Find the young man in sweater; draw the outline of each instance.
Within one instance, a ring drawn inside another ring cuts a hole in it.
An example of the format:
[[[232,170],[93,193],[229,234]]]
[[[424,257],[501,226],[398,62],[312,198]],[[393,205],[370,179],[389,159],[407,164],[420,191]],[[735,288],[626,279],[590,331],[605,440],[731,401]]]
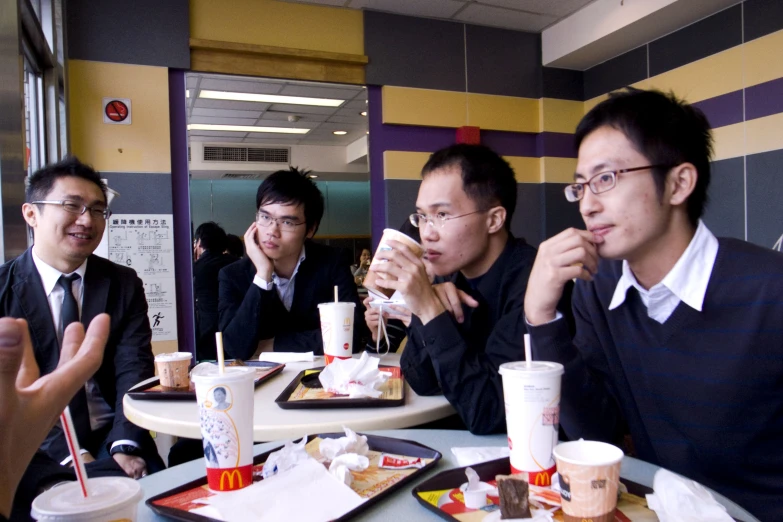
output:
[[[780,486],[783,481],[783,396],[780,391],[783,380],[783,305],[783,255],[736,239],[716,239],[700,219],[707,199],[712,141],[707,120],[698,109],[657,91],[630,90],[612,95],[588,113],[576,129],[578,160],[574,184],[565,187],[567,200],[578,202],[587,230],[569,229],[541,244],[528,284],[524,311],[537,359],[564,363],[560,421],[568,437],[614,441],[628,431],[637,456],[702,483],[724,494],[763,520],[783,520]],[[565,283],[578,277],[572,300],[577,332],[573,342],[555,308]]]

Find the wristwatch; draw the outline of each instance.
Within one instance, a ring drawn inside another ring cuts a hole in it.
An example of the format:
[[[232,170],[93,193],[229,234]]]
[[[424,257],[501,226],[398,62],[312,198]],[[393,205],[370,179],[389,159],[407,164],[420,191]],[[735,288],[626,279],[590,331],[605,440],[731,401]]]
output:
[[[137,456],[140,454],[140,450],[138,447],[128,444],[120,444],[110,449],[110,455],[113,455],[117,453],[121,453],[133,456]]]

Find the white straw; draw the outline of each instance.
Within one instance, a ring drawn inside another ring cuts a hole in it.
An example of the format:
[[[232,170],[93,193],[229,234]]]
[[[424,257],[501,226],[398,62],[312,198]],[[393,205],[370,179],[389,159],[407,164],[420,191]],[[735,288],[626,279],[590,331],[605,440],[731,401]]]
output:
[[[79,446],[77,437],[74,429],[69,407],[66,408],[60,416],[60,420],[62,425],[65,437],[74,465],[74,469],[84,498],[90,497],[89,488],[87,482],[87,475]]]
[[[335,303],[337,303],[339,302],[338,293],[338,287],[336,284],[334,287],[334,295]]]
[[[524,334],[525,357],[526,364],[529,368],[532,362],[532,356],[530,336],[528,333]]]
[[[222,332],[216,332],[215,337],[216,337],[217,355],[220,375],[225,373],[224,348],[223,345]]]

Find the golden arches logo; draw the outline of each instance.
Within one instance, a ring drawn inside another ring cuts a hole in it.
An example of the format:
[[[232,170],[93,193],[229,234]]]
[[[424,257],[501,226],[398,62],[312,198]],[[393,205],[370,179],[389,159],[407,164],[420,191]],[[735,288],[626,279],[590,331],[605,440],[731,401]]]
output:
[[[544,472],[540,472],[535,475],[533,483],[537,486],[544,486],[546,487],[551,486],[551,477],[548,473]]]
[[[224,471],[222,472],[219,484],[219,491],[225,491],[224,482],[227,477],[228,479],[228,490],[240,489],[243,488],[243,481],[239,469],[234,469],[230,471]],[[235,475],[238,483],[238,488],[234,488],[234,479]]]

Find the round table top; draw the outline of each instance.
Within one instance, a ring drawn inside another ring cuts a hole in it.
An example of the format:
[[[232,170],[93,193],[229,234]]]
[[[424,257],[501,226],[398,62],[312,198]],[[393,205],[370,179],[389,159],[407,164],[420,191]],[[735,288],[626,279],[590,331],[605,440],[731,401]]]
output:
[[[359,431],[407,428],[451,416],[455,411],[443,396],[419,396],[405,383],[405,405],[396,407],[317,409],[282,409],[274,401],[300,371],[324,365],[323,357],[316,357],[315,361],[288,363],[282,372],[256,388],[254,403],[254,440],[258,442],[289,438],[298,438],[313,433],[342,432],[345,425]],[[201,438],[199,419],[196,402],[147,400],[132,399],[126,395],[123,402],[125,416],[133,423],[146,429],[177,436],[197,439]],[[399,366],[399,354],[389,354],[381,357],[381,365]]]
[[[451,447],[471,447],[504,446],[508,443],[505,434],[483,436],[473,435],[467,431],[451,430],[418,430],[408,429],[371,432],[371,434],[415,441],[440,451],[444,457],[435,468],[427,472],[411,484],[407,485],[361,513],[351,520],[379,522],[398,522],[402,520],[430,521],[443,520],[438,516],[421,506],[410,493],[413,487],[440,472],[458,467],[456,459],[451,452]],[[140,480],[145,497],[140,501],[137,522],[164,522],[168,519],[157,515],[143,503],[147,499],[205,475],[204,459],[198,459],[146,477]],[[622,462],[621,477],[652,488],[654,474],[660,467],[631,457],[625,457]],[[717,493],[712,492],[716,499],[727,508],[728,513],[737,520],[745,522],[759,522],[756,518],[734,503]],[[256,455],[282,446],[283,440],[254,446]],[[311,431],[307,434],[317,434],[317,431]]]

